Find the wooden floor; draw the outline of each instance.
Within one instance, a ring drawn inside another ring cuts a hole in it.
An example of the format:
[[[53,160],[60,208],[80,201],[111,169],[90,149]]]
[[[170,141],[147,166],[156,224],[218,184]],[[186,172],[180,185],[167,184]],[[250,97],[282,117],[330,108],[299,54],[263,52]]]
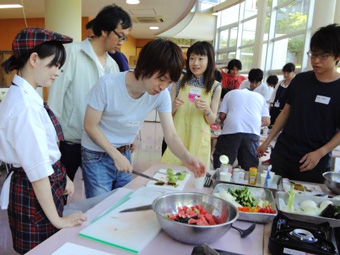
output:
[[[163,136],[163,134],[160,123],[146,122],[142,128],[140,133],[138,137],[135,142],[135,151],[133,154],[133,165],[134,169],[140,171],[144,171],[154,164],[160,162],[161,154],[161,147]],[[8,223],[7,211],[0,210],[0,255],[11,255],[18,254],[12,249],[12,244],[11,235]],[[73,195],[69,198],[69,203],[76,202],[85,199],[84,191],[84,187],[82,179],[80,168],[75,177],[75,191]],[[0,183],[0,190],[2,187],[3,183],[6,176],[6,169],[2,168],[1,170]]]

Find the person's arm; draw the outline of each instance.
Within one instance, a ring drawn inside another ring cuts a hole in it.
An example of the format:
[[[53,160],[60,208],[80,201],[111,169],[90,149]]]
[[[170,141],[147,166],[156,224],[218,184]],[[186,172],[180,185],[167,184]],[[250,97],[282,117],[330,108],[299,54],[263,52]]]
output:
[[[332,138],[330,141],[323,146],[312,152],[306,154],[301,158],[300,163],[302,163],[302,166],[301,164],[300,169],[303,173],[303,171],[311,170],[319,163],[320,159],[340,145],[340,131],[338,131]]]
[[[269,125],[270,123],[270,117],[262,117],[261,120],[261,127],[264,127]]]
[[[203,112],[205,120],[209,125],[215,123],[216,117],[217,119],[217,114],[218,106],[220,101],[221,93],[221,86],[218,86],[215,91],[215,93],[210,105],[209,107],[204,100],[196,100],[195,103],[196,107]]]
[[[71,195],[74,191],[74,184],[68,176],[66,174],[66,186],[64,191],[64,195]]]
[[[174,83],[172,87],[171,91],[170,95],[171,93],[172,110],[172,113],[174,116],[178,108],[182,106],[184,103],[184,101],[177,96],[176,97],[177,87],[177,83]]]
[[[99,128],[98,125],[101,119],[102,113],[101,111],[98,111],[87,105],[84,121],[84,128],[89,137],[109,155],[113,159],[115,163],[115,167],[120,171],[131,172],[132,170],[132,166],[127,158],[120,153],[108,140]]]
[[[222,123],[224,122],[227,116],[227,114],[222,112],[219,113],[219,118]]]
[[[175,156],[182,160],[185,165],[189,170],[193,172],[196,177],[203,176],[206,170],[206,166],[199,160],[191,155],[187,149],[186,149],[176,131],[171,113],[159,112],[160,119],[166,143]]]
[[[279,133],[282,130],[286,123],[288,119],[290,112],[290,105],[286,103],[283,109],[277,118],[266,140],[258,147],[257,152],[259,157],[266,155],[266,151],[270,143]]]
[[[58,214],[52,195],[50,182],[48,177],[45,178],[32,182],[32,186],[38,201],[44,212],[47,217],[52,224],[54,226],[59,229],[69,227],[71,227],[82,224],[82,222],[86,221],[86,215],[79,213],[72,214],[61,218]]]

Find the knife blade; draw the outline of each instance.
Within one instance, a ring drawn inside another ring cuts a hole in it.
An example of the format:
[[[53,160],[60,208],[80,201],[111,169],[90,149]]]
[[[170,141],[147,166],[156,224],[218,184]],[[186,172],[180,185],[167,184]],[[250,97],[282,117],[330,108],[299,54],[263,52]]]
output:
[[[152,180],[156,181],[160,181],[159,180],[155,178],[144,174],[134,170],[132,170],[132,173],[139,176]]]
[[[139,211],[148,210],[152,209],[152,205],[150,204],[148,205],[147,205],[136,207],[125,209],[119,212],[120,213],[130,212]]]

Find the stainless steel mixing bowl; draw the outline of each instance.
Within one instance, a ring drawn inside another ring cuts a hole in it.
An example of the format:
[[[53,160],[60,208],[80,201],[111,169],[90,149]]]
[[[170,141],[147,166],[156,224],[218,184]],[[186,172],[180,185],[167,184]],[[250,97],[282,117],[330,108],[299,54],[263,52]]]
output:
[[[189,192],[175,192],[177,193],[166,194],[158,198],[153,202],[152,207],[156,214],[159,222],[163,230],[171,237],[181,242],[191,244],[204,244],[213,242],[222,237],[229,229],[234,221],[236,221],[239,215],[238,211],[234,205],[222,199],[215,196],[205,194]],[[206,210],[215,216],[218,223],[217,225],[202,226],[196,225],[192,225],[170,220],[163,216],[168,213],[174,214],[178,212],[178,207],[187,206],[189,207],[199,205]]]
[[[340,195],[340,172],[338,172],[331,171],[323,173],[324,180],[324,184],[335,194]]]

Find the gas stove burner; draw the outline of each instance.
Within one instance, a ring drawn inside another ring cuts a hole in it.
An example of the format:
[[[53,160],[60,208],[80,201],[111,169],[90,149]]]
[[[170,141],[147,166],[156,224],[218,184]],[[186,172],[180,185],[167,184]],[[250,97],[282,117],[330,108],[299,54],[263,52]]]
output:
[[[310,232],[308,230],[300,229],[295,229],[289,233],[292,237],[303,242],[310,243],[314,243],[318,241],[318,239],[314,237],[314,235]]]
[[[335,232],[328,222],[319,224],[315,224],[308,222],[298,221],[287,217],[279,213],[274,219],[270,236],[269,238],[268,247],[271,254],[280,255],[305,255],[309,254],[320,255],[339,255],[339,248],[337,242],[340,238],[340,234]]]

